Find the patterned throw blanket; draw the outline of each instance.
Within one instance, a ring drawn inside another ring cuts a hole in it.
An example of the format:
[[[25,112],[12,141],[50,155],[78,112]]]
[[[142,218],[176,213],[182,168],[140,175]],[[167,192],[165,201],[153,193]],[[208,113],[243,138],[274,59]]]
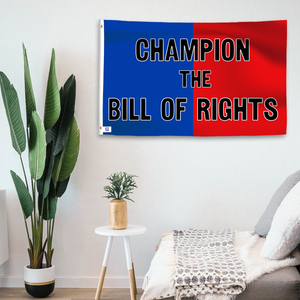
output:
[[[174,250],[176,258],[176,263],[175,267],[174,280],[176,291],[176,299],[181,299],[181,297],[193,297],[197,295],[211,293],[235,295],[241,293],[246,288],[245,277],[245,272],[242,264],[239,260],[233,246],[233,238],[234,234],[233,230],[229,229],[212,231],[208,230],[189,229],[187,230],[173,230],[174,244]]]

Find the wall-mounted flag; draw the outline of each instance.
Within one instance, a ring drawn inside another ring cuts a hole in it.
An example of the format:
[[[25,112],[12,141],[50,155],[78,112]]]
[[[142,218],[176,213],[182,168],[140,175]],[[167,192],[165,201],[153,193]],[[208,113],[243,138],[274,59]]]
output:
[[[100,20],[100,115],[99,134],[103,135],[170,136],[230,136],[253,135],[275,135],[286,134],[286,65],[287,21],[240,22],[234,23],[173,23]]]

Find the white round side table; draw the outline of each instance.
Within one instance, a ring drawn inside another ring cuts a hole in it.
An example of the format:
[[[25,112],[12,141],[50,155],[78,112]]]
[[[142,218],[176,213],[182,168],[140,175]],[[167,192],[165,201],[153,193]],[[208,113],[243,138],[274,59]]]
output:
[[[95,228],[95,233],[101,235],[108,236],[108,240],[107,243],[104,257],[99,281],[96,293],[95,299],[98,300],[100,299],[102,289],[106,271],[110,252],[112,243],[114,237],[123,237],[124,241],[126,259],[130,285],[131,300],[136,300],[136,296],[137,292],[135,276],[130,244],[130,240],[129,237],[133,235],[137,235],[145,233],[148,229],[146,227],[137,225],[128,225],[126,229],[120,230],[114,230],[108,226],[103,226]]]

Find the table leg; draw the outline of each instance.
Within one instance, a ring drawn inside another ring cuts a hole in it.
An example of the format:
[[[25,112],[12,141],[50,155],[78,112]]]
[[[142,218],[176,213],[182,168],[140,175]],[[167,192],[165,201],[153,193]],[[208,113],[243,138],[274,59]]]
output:
[[[136,300],[136,286],[134,273],[132,259],[129,236],[124,236],[124,242],[125,250],[127,265],[128,273],[129,277],[130,287],[131,300]]]
[[[130,241],[129,243],[130,250],[131,256],[132,268],[133,272],[134,284],[135,294],[137,294],[137,290],[136,281],[134,267],[131,248]]]
[[[134,282],[135,294],[137,294],[137,290],[136,281],[134,267],[133,263],[132,262],[132,266],[133,274]]]
[[[104,257],[103,261],[102,268],[101,272],[97,289],[96,293],[95,300],[99,300],[101,295],[103,284],[107,267],[107,265],[111,248],[112,243],[113,239],[113,236],[109,236],[108,239],[107,243]]]

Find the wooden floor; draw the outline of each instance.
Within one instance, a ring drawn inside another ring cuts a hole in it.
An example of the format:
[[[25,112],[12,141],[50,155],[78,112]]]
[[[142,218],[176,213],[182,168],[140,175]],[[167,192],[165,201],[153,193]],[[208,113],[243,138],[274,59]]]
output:
[[[49,296],[44,299],[74,300],[93,300],[95,296],[96,289],[92,289],[80,288],[76,289],[72,288],[73,289],[63,288],[55,288],[54,292]],[[13,300],[30,299],[35,299],[27,294],[24,288],[0,288],[0,299],[2,300],[15,299]],[[130,290],[121,288],[119,289],[113,289],[103,288],[100,300],[130,300]],[[138,288],[138,293],[135,300],[140,300],[143,290]]]

